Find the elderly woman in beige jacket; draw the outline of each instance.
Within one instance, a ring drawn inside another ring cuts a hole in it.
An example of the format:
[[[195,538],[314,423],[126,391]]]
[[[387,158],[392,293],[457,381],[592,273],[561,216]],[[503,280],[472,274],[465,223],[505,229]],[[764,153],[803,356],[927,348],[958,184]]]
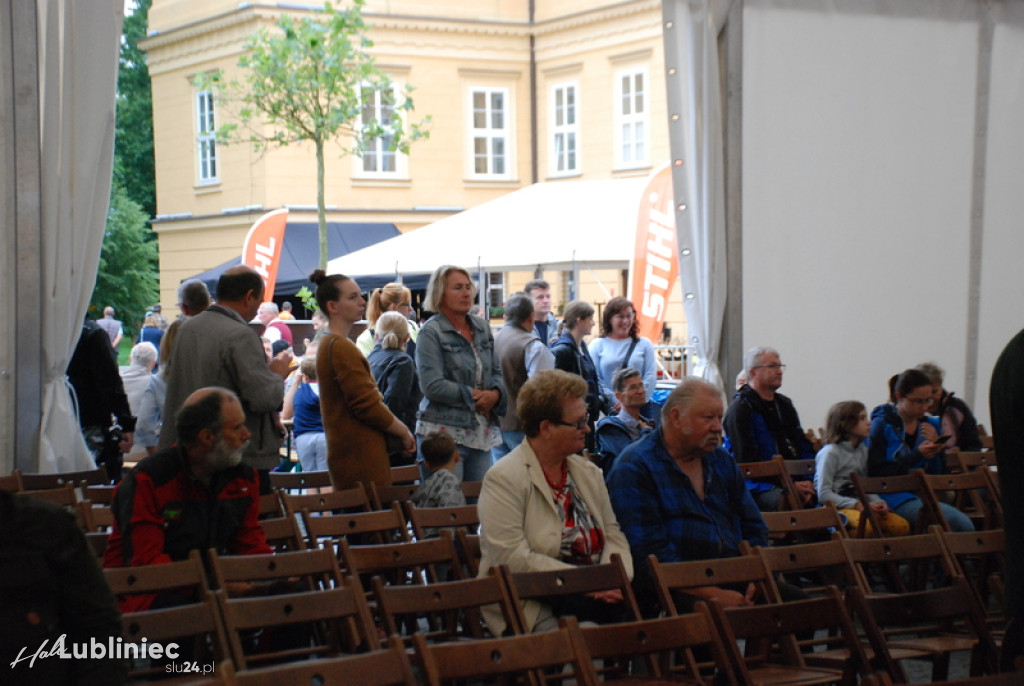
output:
[[[600,468],[578,454],[583,448],[587,431],[586,383],[581,377],[558,370],[545,370],[534,375],[521,389],[516,406],[526,438],[514,451],[501,458],[485,475],[478,504],[481,527],[481,577],[493,567],[507,565],[513,573],[550,570],[609,562],[611,555],[618,552],[631,577],[632,565],[628,543],[615,518]],[[527,600],[522,608],[530,631],[555,629],[559,615],[574,614],[582,621],[616,621],[622,618],[623,600],[619,591],[607,591],[576,598],[551,606]],[[498,636],[506,629],[500,612],[484,612],[491,631]]]

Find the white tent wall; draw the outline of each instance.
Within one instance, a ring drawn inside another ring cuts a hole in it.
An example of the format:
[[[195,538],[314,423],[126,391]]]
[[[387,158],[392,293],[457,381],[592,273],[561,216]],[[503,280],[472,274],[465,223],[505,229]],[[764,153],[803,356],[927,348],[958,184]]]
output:
[[[870,406],[887,400],[886,379],[904,368],[932,359],[947,370],[946,388],[965,393],[983,423],[987,420],[988,376],[1000,349],[1021,324],[1020,278],[1011,272],[1024,248],[1024,232],[1014,226],[1021,189],[1022,58],[1019,16],[1010,17],[1004,4],[974,1],[892,0],[845,2],[813,0],[746,0],[743,13],[742,346],[769,345],[778,348],[788,367],[783,392],[794,399],[806,428],[821,426],[828,406],[839,400],[856,397]],[[976,90],[986,22],[995,22],[990,97]],[[981,219],[972,226],[984,249],[971,273],[972,196],[980,188]],[[987,138],[975,136],[978,98],[988,98]],[[980,274],[980,327],[971,312],[972,274]],[[975,179],[976,143],[987,146],[982,155],[981,177]]]
[[[0,300],[6,325],[0,353],[0,475],[16,467],[26,471],[70,471],[93,466],[73,413],[64,373],[76,342],[95,279],[108,204],[112,164],[117,63],[124,0],[81,2],[69,0],[6,3],[0,16],[0,84],[0,159],[6,172],[0,178],[0,216],[5,222]]]

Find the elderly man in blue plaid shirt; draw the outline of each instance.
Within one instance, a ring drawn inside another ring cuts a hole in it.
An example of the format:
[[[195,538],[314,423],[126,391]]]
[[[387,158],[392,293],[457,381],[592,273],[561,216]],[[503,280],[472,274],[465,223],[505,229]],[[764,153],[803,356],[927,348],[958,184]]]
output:
[[[721,390],[702,379],[686,378],[669,395],[662,410],[662,423],[658,429],[630,445],[618,458],[608,477],[609,494],[618,521],[630,544],[636,575],[634,582],[640,602],[653,611],[654,589],[647,563],[647,555],[654,554],[662,562],[684,561],[737,556],[741,539],[753,545],[768,545],[767,527],[731,455],[721,446],[724,404]],[[754,588],[750,586],[735,588],[708,587],[676,600],[688,607],[700,599],[716,597],[726,605],[745,605],[754,603]]]

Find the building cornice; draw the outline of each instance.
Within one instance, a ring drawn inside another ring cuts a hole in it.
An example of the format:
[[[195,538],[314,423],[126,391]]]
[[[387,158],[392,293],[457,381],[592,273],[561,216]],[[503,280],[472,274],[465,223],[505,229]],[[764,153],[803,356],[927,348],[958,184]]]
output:
[[[515,38],[542,37],[601,23],[618,21],[626,17],[656,12],[660,22],[661,0],[626,0],[597,8],[533,23],[421,16],[386,14],[366,12],[364,16],[370,32],[411,32],[423,34],[458,34]],[[300,15],[306,12],[299,10],[285,10],[273,5],[250,4],[241,8],[196,21],[149,36],[140,42],[140,47],[153,57],[162,50],[189,41],[199,41],[207,50],[211,45],[202,40],[212,34],[229,34],[218,44],[231,44],[236,42],[240,27],[257,22],[272,22],[285,13]]]

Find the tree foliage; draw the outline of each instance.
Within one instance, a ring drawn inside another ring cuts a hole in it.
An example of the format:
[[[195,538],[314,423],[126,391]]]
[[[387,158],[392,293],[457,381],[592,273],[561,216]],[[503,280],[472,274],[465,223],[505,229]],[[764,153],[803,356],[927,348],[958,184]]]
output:
[[[150,233],[147,223],[148,216],[139,204],[132,200],[125,189],[115,186],[112,193],[96,281],[89,307],[90,316],[101,317],[104,306],[111,305],[117,310],[117,318],[122,320],[127,333],[137,331],[145,314],[158,299],[158,277],[154,266],[157,260],[157,244],[147,239]]]
[[[393,87],[389,77],[376,67],[373,56],[365,52],[372,46],[362,16],[363,0],[353,0],[352,5],[343,11],[326,2],[323,11],[298,19],[286,15],[281,17],[272,30],[266,27],[248,38],[238,64],[244,75],[241,81],[224,82],[218,74],[201,77],[201,84],[215,88],[222,103],[229,108],[236,107],[237,122],[228,122],[219,128],[218,137],[223,142],[246,140],[262,148],[310,141],[316,150],[318,219],[320,228],[320,267],[325,269],[327,260],[327,240],[324,189],[324,149],[327,142],[337,141],[343,155],[360,154],[362,142],[386,135],[392,148],[407,154],[410,142],[427,135],[424,126],[429,119],[405,128],[404,115],[414,108],[408,89],[400,94],[384,122],[364,115],[363,89],[389,89]]]
[[[138,42],[147,36],[148,12],[153,0],[137,0],[134,10],[125,17],[120,52],[117,91],[114,174],[114,183],[127,191],[129,197],[143,208],[149,218],[155,216],[156,210],[151,84],[145,52],[138,47]]]

